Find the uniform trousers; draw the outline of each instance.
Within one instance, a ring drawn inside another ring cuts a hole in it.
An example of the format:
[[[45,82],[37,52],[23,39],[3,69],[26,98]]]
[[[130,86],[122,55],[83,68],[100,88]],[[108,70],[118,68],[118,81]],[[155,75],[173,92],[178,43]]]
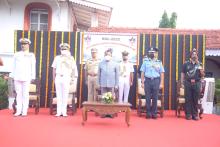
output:
[[[60,114],[66,115],[67,113],[67,105],[69,93],[70,85],[70,78],[71,80],[70,76],[63,76],[57,75],[55,79],[56,94],[57,98],[57,115],[62,115]]]
[[[185,106],[185,112],[187,117],[190,117],[192,114],[192,117],[197,117],[198,115],[198,101],[200,97],[200,92],[201,82],[198,82],[192,83],[188,81],[185,81],[184,89],[185,91],[185,101],[186,99]]]
[[[17,104],[16,107],[16,114],[20,114],[23,113],[21,114],[26,115],[28,110],[29,102],[29,89],[30,81],[21,81],[15,80],[14,82],[16,94],[17,94],[16,99]]]
[[[92,76],[88,75],[88,101],[95,101],[97,96],[96,87],[97,89],[97,76]]]
[[[159,91],[160,80],[159,76],[158,78],[151,79],[149,78],[145,78],[144,88],[145,92],[146,102],[146,112],[148,116],[152,116],[150,115],[156,116],[157,114],[157,103]],[[152,99],[152,107],[151,104],[151,97]]]
[[[127,76],[123,77],[125,76],[120,76],[119,79],[119,101],[120,103],[125,102],[125,103],[128,102],[128,99],[130,87],[130,76]],[[123,98],[124,95],[124,100]]]

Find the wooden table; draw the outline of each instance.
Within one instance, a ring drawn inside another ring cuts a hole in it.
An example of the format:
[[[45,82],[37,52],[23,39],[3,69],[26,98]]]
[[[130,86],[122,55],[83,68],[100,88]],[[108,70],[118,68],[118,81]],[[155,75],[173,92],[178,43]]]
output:
[[[82,103],[83,106],[82,113],[83,120],[82,124],[83,126],[86,120],[87,122],[87,116],[88,118],[87,112],[91,110],[99,114],[100,115],[112,114],[112,115],[117,113],[120,112],[125,112],[125,121],[129,127],[130,123],[130,118],[131,104],[129,103],[115,103],[107,104],[100,102],[90,102],[86,101]]]

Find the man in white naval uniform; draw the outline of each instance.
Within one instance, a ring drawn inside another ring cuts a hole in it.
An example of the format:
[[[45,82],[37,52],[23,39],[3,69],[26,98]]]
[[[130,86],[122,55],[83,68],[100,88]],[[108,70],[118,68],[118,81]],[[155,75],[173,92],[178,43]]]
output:
[[[128,101],[128,99],[130,87],[133,83],[133,74],[134,70],[133,66],[128,60],[128,55],[129,53],[127,51],[123,51],[125,52],[122,52],[122,56],[123,60],[124,61],[120,62],[119,69],[119,103],[123,103],[121,102],[127,103]],[[123,98],[124,95],[124,100]]]
[[[55,80],[55,84],[57,100],[57,113],[55,116],[59,117],[61,115],[65,117],[67,116],[67,105],[69,93],[70,86],[70,82],[75,82],[77,81],[78,73],[76,65],[76,63],[73,56],[71,56],[70,51],[70,45],[66,43],[61,43],[63,44],[60,44],[61,55],[56,56],[52,64],[53,70],[53,79]]]
[[[21,51],[15,53],[13,59],[13,66],[11,76],[14,80],[16,95],[17,93],[16,99],[17,105],[16,114],[15,112],[14,116],[20,116],[18,115],[26,116],[27,114],[29,103],[29,87],[31,80],[34,80],[36,75],[36,59],[34,54],[29,52],[29,47],[31,43],[32,42],[28,39],[26,38],[22,38],[18,41],[21,43]]]

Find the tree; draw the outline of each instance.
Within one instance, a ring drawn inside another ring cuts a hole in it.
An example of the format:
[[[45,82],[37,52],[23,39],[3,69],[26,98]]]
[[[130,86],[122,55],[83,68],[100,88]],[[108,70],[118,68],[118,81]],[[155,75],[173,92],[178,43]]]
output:
[[[162,16],[162,18],[159,23],[159,28],[176,28],[176,26],[177,14],[174,12],[173,12],[171,17],[170,20],[166,11],[165,10]]]
[[[174,12],[173,12],[170,19],[170,28],[176,28],[176,26],[177,14]]]

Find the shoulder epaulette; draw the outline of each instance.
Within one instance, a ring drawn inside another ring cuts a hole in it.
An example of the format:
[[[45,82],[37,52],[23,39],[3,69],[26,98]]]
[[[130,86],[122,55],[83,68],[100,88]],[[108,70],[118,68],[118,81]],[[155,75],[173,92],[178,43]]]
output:
[[[88,60],[88,61],[92,61],[92,58],[91,58],[89,59]]]
[[[149,58],[145,58],[142,60],[146,61],[149,61]]]

